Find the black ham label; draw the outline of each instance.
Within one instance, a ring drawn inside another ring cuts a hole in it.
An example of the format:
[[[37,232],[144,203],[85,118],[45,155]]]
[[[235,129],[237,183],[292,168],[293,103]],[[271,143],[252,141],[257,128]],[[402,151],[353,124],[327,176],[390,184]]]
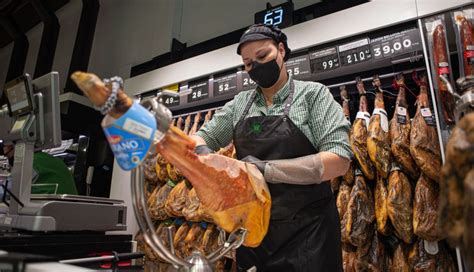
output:
[[[404,107],[398,107],[397,110],[397,123],[402,124],[407,124],[407,109]]]
[[[432,114],[430,109],[428,108],[421,108],[421,112],[423,119],[424,117],[425,123],[429,126],[435,126],[436,124],[436,122],[434,116]]]

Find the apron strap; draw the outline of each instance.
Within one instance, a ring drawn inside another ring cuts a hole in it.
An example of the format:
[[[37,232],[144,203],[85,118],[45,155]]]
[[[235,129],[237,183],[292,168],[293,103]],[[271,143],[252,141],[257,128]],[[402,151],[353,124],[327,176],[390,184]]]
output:
[[[255,90],[252,94],[241,117],[239,121],[243,121],[248,113],[248,112],[252,105],[254,100],[255,100],[257,92],[257,90]]]
[[[294,82],[291,78],[290,85],[290,90],[287,98],[284,103],[284,114],[286,118],[287,116],[288,118],[291,107],[291,106],[293,99],[293,98],[295,91],[294,86]]]
[[[290,84],[289,89],[290,87],[289,93],[287,98],[284,102],[284,114],[285,118],[284,119],[289,116],[289,114],[291,107],[295,90],[294,89],[294,83],[293,79],[290,79]],[[252,94],[249,100],[239,121],[243,121],[247,115],[255,99],[257,94],[257,90],[255,90]]]

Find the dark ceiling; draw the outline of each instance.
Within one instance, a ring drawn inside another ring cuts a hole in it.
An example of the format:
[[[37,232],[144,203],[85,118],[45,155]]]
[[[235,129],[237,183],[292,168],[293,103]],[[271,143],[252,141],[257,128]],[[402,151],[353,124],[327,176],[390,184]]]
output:
[[[69,2],[69,0],[0,0],[0,48],[4,47],[14,40],[6,29],[6,24],[16,24],[21,31],[25,33],[40,22],[40,18],[37,14],[32,4],[35,1],[39,1],[49,9],[56,12],[60,8]]]

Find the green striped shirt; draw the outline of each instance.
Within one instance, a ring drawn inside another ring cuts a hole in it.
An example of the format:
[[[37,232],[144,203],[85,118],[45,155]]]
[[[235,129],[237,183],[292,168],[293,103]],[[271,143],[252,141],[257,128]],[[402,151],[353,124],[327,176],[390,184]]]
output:
[[[310,141],[319,152],[324,151],[331,152],[345,158],[351,158],[352,154],[351,149],[348,143],[348,133],[350,128],[350,124],[345,118],[340,104],[335,101],[328,88],[320,83],[294,80],[295,92],[289,115],[289,117]],[[221,147],[227,146],[232,140],[233,136],[233,130],[242,115],[249,100],[254,90],[250,90],[238,93],[232,101],[228,102],[224,107],[216,112],[212,119],[197,132],[196,135],[202,137],[210,148],[217,150]],[[273,98],[273,106],[267,107],[264,97],[258,87],[256,97],[246,117],[281,115],[284,113],[284,102],[289,93],[289,79],[285,86],[276,93]]]

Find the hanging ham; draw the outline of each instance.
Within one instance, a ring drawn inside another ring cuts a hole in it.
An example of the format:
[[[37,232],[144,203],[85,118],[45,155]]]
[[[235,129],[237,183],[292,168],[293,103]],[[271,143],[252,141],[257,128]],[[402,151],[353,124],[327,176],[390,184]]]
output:
[[[342,107],[344,115],[347,121],[350,122],[350,115],[349,98],[347,90],[345,86],[341,86],[340,89],[340,94],[342,101]],[[349,168],[347,172],[342,176],[342,180],[348,185],[352,185],[354,181],[355,178],[354,173],[354,166],[353,168],[354,161],[351,161],[350,167]],[[351,137],[351,131],[349,131],[349,136],[348,134],[349,140]],[[336,187],[339,189],[339,183]]]
[[[474,228],[474,126],[474,113],[469,113],[462,118],[453,130],[446,147],[446,162],[442,170],[440,182],[440,212],[439,221],[443,234],[447,235],[452,245],[461,247],[466,253],[466,259],[471,266],[474,266],[474,235],[472,231]]]
[[[391,151],[393,155],[394,160],[401,166],[403,171],[413,179],[417,179],[420,171],[418,170],[415,162],[411,156],[410,151],[410,142],[411,120],[409,115],[408,106],[406,99],[405,90],[406,88],[404,78],[402,74],[401,74],[396,77],[395,85],[398,89],[398,94],[394,114],[390,124]]]
[[[423,175],[421,175],[416,185],[414,198],[413,223],[414,233],[418,236],[425,240],[432,241],[437,241],[442,237],[437,226],[438,218],[439,187],[437,183]]]
[[[417,165],[425,175],[438,182],[441,169],[441,159],[439,143],[436,127],[436,122],[430,108],[430,104],[427,91],[427,86],[426,77],[424,76],[417,82],[420,87],[420,93],[417,100],[417,108],[415,116],[413,119],[410,137],[410,152]]]
[[[346,240],[355,246],[361,246],[368,242],[370,237],[372,234],[370,231],[372,222],[374,221],[375,217],[373,206],[373,198],[371,190],[367,185],[360,170],[356,174],[356,178],[355,183],[352,189],[349,202],[340,227],[343,228],[343,242],[345,236]]]
[[[367,145],[369,156],[379,174],[384,178],[388,178],[389,171],[391,160],[390,139],[388,117],[385,109],[383,97],[383,91],[381,88],[381,83],[379,77],[374,75],[374,81],[373,83],[376,88],[376,95],[374,109],[373,113],[370,119],[368,131]]]
[[[389,177],[387,207],[388,215],[395,231],[396,236],[408,244],[412,242],[413,236],[413,194],[413,190],[410,182],[407,177],[395,163]]]
[[[190,185],[187,185],[187,181],[183,180],[176,185],[170,192],[165,202],[165,206],[164,207],[166,212],[169,217],[182,217],[183,215],[182,211],[186,204],[188,198],[189,190]]]
[[[376,227],[379,233],[384,235],[388,235],[391,233],[392,229],[389,218],[387,205],[388,199],[387,180],[379,175],[377,175],[377,179],[374,191],[375,205]]]
[[[350,140],[350,145],[358,164],[364,175],[368,180],[375,180],[375,171],[372,163],[369,156],[367,148],[367,141],[368,135],[367,130],[369,123],[370,114],[368,112],[368,106],[367,102],[366,93],[363,83],[358,77],[357,80],[357,87],[360,97],[359,107],[359,111],[353,124],[349,140]]]

